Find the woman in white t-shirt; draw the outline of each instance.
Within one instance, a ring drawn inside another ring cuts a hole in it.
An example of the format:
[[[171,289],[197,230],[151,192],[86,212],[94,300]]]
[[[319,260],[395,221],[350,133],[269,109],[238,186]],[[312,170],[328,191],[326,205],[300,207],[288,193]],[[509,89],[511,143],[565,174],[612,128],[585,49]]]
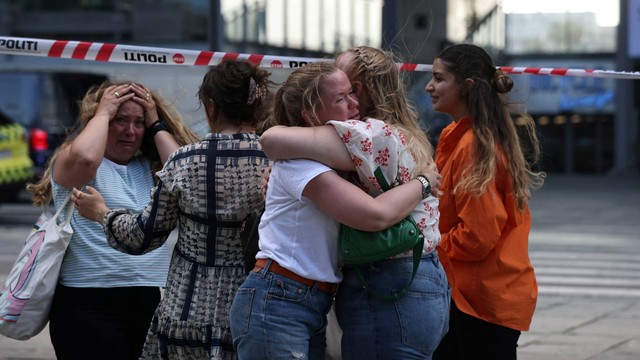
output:
[[[356,171],[359,185],[374,197],[382,192],[373,175],[379,167],[391,186],[408,183],[420,174],[426,174],[434,195],[425,197],[411,213],[424,235],[423,254],[414,280],[406,296],[398,297],[412,277],[413,269],[412,251],[403,253],[389,259],[357,267],[348,265],[342,268],[344,279],[337,292],[335,306],[338,322],[342,330],[341,355],[343,360],[366,359],[429,359],[448,329],[450,292],[445,273],[435,250],[440,241],[437,189],[439,185],[439,177],[420,170],[434,163],[433,149],[417,120],[417,113],[407,102],[402,80],[392,54],[375,48],[363,46],[350,49],[336,57],[336,65],[347,74],[359,101],[362,120],[332,121],[328,125],[311,128],[293,127],[278,127],[267,130],[260,139],[264,151],[272,159],[308,158],[319,161],[337,170]],[[371,291],[365,289],[357,271],[361,273]],[[346,147],[349,154],[345,157],[342,150]],[[395,296],[393,300],[382,299]]]
[[[324,359],[326,343],[325,332],[327,321],[326,315],[330,308],[337,285],[342,280],[337,245],[339,222],[361,230],[374,231],[381,230],[398,222],[409,214],[423,197],[423,184],[415,179],[373,198],[325,165],[308,159],[276,161],[270,174],[266,198],[266,210],[259,225],[260,245],[256,265],[236,294],[230,311],[231,329],[239,358],[264,359],[285,358]],[[322,125],[333,119],[341,120],[359,118],[358,104],[347,76],[331,62],[318,62],[296,69],[276,93],[271,124],[310,127]],[[342,151],[347,152],[341,144]]]

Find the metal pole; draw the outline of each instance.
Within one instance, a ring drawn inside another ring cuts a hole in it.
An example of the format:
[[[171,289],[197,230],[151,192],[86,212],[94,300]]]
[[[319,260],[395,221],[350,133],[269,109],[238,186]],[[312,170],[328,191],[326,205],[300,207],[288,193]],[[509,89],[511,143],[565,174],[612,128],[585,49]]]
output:
[[[388,50],[393,48],[393,42],[396,34],[398,30],[397,22],[398,6],[396,0],[385,0],[383,5],[382,24],[382,48]]]
[[[210,0],[209,4],[209,14],[208,35],[209,49],[212,51],[223,51],[224,45],[224,23],[223,18],[221,14],[221,0]]]
[[[632,167],[633,139],[630,138],[635,135],[632,116],[633,100],[633,84],[629,81],[615,81],[616,101],[616,106],[614,128],[614,163],[613,172],[623,171]],[[620,0],[620,16],[617,34],[616,65],[617,69],[631,69],[631,64],[628,52],[628,28],[629,24],[628,19],[629,4],[628,0]]]
[[[288,17],[288,1],[284,0],[283,15],[283,46],[284,48],[288,48],[288,43],[289,45],[288,38],[288,31],[289,33],[288,24],[289,24]]]

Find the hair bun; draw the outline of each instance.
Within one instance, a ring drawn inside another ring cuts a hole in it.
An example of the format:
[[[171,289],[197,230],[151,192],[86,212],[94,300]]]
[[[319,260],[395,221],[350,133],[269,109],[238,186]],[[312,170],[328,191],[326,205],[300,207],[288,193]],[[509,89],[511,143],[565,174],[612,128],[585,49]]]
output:
[[[512,79],[506,74],[502,70],[497,70],[494,74],[493,80],[495,89],[499,93],[506,93],[512,90],[514,84]]]

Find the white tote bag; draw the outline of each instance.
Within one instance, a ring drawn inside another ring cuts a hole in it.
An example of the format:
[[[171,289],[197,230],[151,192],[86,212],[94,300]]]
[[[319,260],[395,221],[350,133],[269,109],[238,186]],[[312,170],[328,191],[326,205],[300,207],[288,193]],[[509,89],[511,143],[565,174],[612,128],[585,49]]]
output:
[[[46,325],[63,258],[73,232],[70,223],[74,208],[70,199],[71,192],[52,217],[46,207],[34,226],[23,247],[5,283],[0,296],[0,334],[19,340],[26,340],[40,333]],[[66,215],[64,221],[60,223],[60,215],[64,210]]]

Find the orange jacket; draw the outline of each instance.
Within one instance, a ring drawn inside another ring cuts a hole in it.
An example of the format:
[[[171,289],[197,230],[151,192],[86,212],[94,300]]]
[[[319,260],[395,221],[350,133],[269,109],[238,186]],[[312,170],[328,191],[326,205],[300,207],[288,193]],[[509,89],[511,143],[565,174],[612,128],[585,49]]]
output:
[[[513,194],[511,178],[503,164],[499,162],[495,178],[481,196],[467,193],[454,194],[453,189],[460,180],[463,171],[472,161],[473,132],[471,128],[472,121],[471,117],[465,117],[446,127],[442,132],[436,152],[436,164],[443,177],[440,189],[444,192],[440,199],[440,219],[439,226],[442,236],[438,251],[452,290],[452,297],[459,309],[463,312],[486,321],[521,331],[528,331],[535,307],[537,298],[537,281],[528,254],[528,240],[531,220],[529,208],[519,211]]]

